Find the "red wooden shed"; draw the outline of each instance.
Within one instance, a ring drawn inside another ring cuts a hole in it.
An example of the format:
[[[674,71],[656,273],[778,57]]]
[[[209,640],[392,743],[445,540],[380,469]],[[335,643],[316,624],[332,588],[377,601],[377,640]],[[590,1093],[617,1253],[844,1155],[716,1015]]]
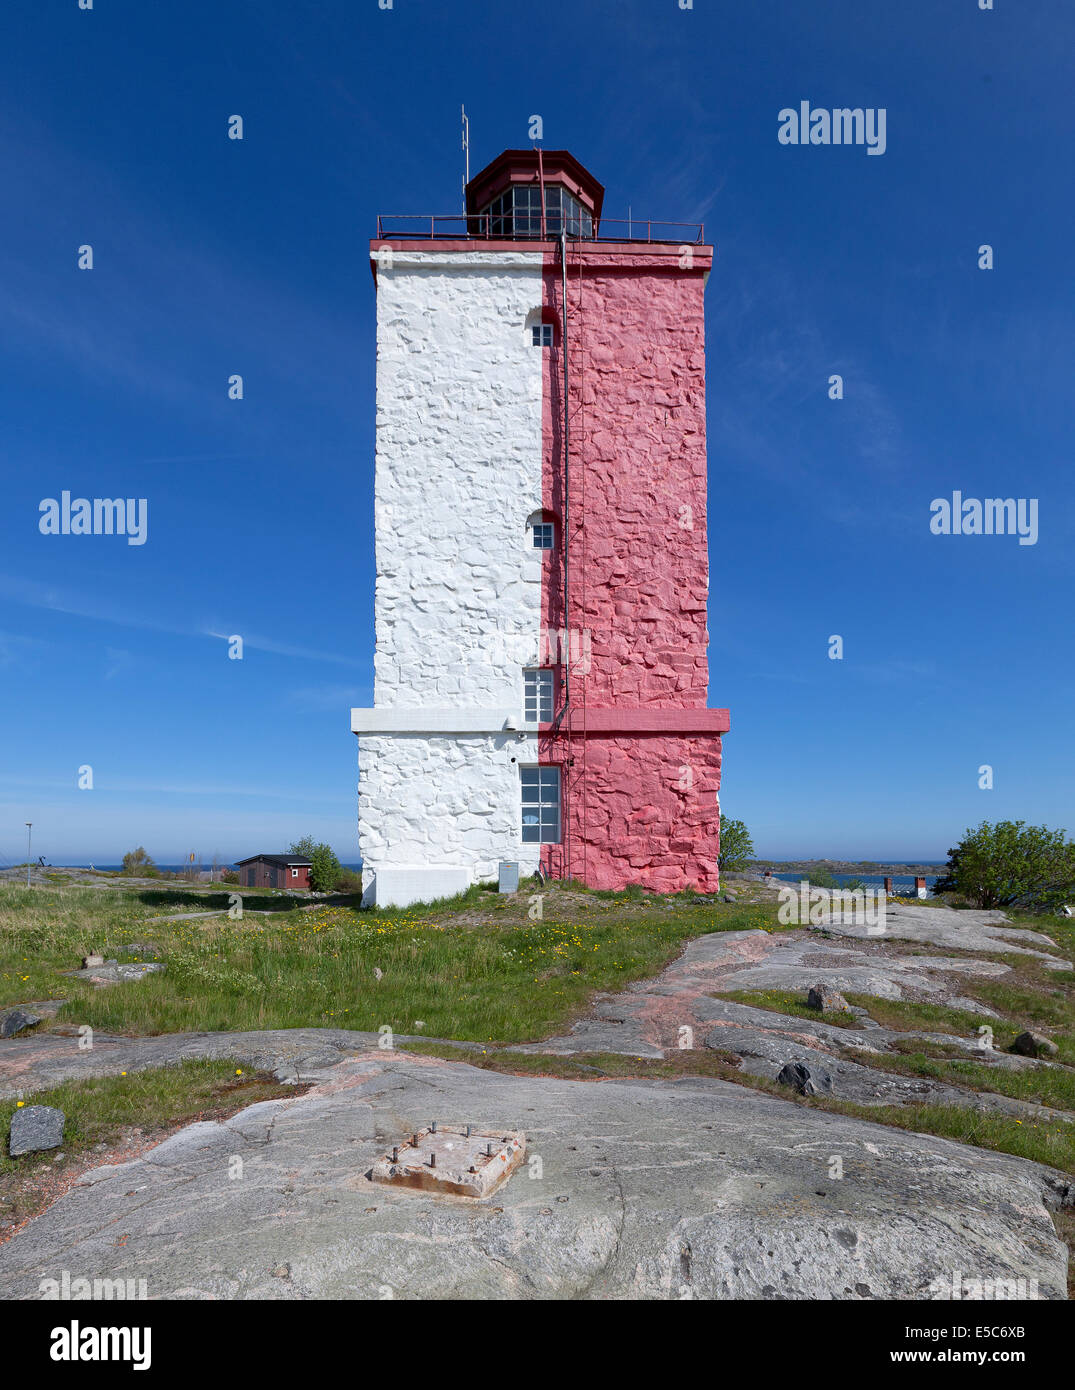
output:
[[[240,885],[246,887],[265,887],[281,889],[309,889],[310,862],[302,857],[282,854],[260,854],[237,862],[240,876]]]

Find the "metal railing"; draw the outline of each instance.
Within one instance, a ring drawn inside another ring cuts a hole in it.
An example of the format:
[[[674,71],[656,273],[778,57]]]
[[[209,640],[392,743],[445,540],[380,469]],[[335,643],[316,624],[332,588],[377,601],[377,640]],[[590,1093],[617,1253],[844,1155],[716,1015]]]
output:
[[[408,215],[380,214],[377,219],[377,240],[478,240],[533,241],[542,239],[540,231],[508,233],[493,227],[495,223],[503,224],[504,218],[485,214]],[[594,222],[593,236],[568,228],[568,236],[572,241],[621,242],[632,241],[667,244],[703,244],[705,224],[655,221],[651,219],[602,219]],[[559,219],[547,218],[545,241],[556,241],[560,235]]]

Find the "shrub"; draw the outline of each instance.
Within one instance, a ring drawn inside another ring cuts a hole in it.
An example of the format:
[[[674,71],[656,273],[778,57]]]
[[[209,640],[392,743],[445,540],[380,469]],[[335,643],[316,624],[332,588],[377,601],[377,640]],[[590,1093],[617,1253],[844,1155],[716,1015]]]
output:
[[[721,816],[720,827],[720,842],[718,863],[720,871],[734,871],[743,869],[754,854],[754,849],[750,834],[742,821]]]
[[[122,863],[122,873],[136,876],[147,876],[154,877],[159,876],[159,872],[154,862],[142,846],[125,854]]]
[[[360,874],[350,868],[342,867],[338,875],[334,886],[337,891],[344,892],[356,892],[362,889],[362,879]]]
[[[343,871],[337,856],[327,844],[314,842],[309,835],[290,845],[290,852],[309,860],[311,864],[309,878],[311,889],[316,892],[329,892],[334,890]]]
[[[1053,911],[1075,895],[1075,842],[1069,841],[1064,830],[1051,831],[1045,826],[1027,826],[1024,821],[1001,821],[994,825],[984,821],[974,830],[968,829],[959,844],[950,850],[945,875],[935,883],[934,892],[957,892],[983,908],[1014,907],[1030,911]]]

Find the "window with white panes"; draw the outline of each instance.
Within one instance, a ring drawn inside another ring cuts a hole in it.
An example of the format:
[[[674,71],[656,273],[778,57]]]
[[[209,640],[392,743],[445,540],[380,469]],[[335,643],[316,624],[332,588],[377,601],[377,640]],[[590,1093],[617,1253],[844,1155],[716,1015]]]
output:
[[[527,722],[551,722],[554,715],[554,671],[550,668],[531,668],[524,670],[524,717]]]
[[[560,769],[556,767],[525,767],[520,769],[521,789],[522,839],[524,843],[558,843],[560,839]]]

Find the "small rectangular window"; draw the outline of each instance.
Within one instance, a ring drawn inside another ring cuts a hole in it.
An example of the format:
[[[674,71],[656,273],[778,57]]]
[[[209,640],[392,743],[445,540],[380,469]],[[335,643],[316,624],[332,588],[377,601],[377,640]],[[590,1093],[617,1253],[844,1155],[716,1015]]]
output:
[[[524,717],[527,722],[551,722],[554,716],[554,671],[550,668],[532,668],[524,670]]]
[[[298,868],[292,868],[291,872],[292,878],[298,879],[299,875],[299,871]]]
[[[524,843],[558,843],[560,839],[560,771],[558,767],[525,767],[520,769],[521,785],[521,819],[522,839]]]
[[[549,324],[538,324],[532,326],[532,345],[540,347],[553,347],[553,325]]]
[[[533,548],[541,550],[552,550],[554,546],[554,525],[550,522],[534,523],[532,530],[533,538]]]

